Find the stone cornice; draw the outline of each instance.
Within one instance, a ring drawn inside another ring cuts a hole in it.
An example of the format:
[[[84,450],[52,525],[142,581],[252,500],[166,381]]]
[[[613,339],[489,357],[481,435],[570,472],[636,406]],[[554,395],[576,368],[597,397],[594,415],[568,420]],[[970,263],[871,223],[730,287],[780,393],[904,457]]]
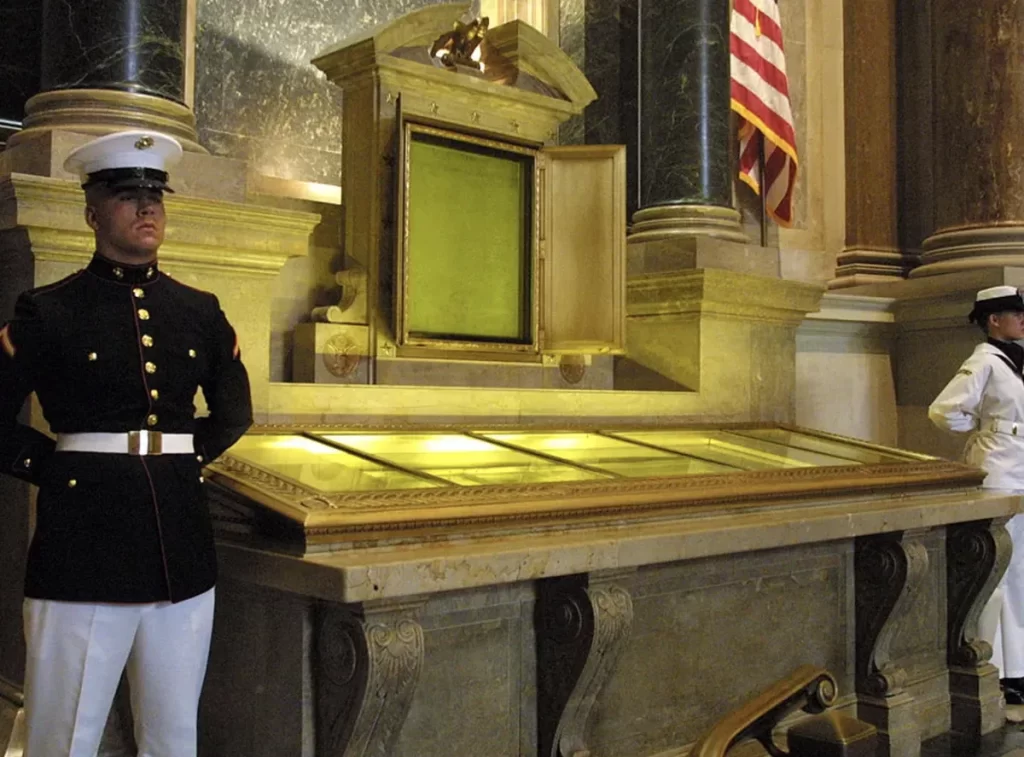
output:
[[[274,275],[289,258],[308,255],[310,234],[321,218],[317,214],[189,197],[168,195],[165,200],[169,216],[167,238],[160,252],[162,262],[186,264],[191,268],[229,270],[260,275]],[[43,260],[86,263],[94,248],[92,233],[84,221],[82,192],[75,181],[15,173],[0,178],[0,231],[22,227],[28,233],[36,259]]]
[[[633,519],[586,525],[574,530],[531,528],[497,538],[480,536],[445,542],[392,543],[298,556],[245,546],[232,541],[221,541],[217,549],[224,575],[244,577],[259,584],[342,602],[361,602],[603,570],[611,570],[844,539],[916,528],[941,528],[946,524],[1013,515],[1019,510],[1018,498],[976,489],[954,492],[873,494],[803,503],[781,502],[775,508],[736,508],[643,521]]]
[[[773,279],[721,269],[707,268],[660,274],[646,275],[630,279],[627,286],[628,313],[630,317],[711,315],[735,317],[761,321],[782,322],[795,325],[803,321],[808,313],[816,311],[824,290],[822,286],[780,279]]]

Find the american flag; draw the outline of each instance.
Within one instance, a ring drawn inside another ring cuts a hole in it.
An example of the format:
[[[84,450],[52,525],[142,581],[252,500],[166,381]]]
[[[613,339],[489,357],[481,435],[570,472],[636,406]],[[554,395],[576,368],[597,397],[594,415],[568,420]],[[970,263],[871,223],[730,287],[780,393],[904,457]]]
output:
[[[792,201],[798,163],[783,44],[777,0],[733,0],[730,34],[731,64],[731,106],[741,117],[739,157],[739,177],[757,193],[765,186],[765,206],[773,219],[782,226],[791,226],[793,219]],[[764,176],[762,182],[760,156],[763,145],[764,153]]]

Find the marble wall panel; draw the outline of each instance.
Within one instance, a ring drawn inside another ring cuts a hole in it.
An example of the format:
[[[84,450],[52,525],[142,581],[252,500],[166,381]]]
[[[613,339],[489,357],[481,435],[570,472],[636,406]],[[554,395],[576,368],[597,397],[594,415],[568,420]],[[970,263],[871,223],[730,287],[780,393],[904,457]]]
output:
[[[195,107],[201,142],[214,153],[249,160],[254,171],[283,178],[340,184],[341,116],[341,92],[308,62],[331,45],[427,4],[432,0],[360,0],[350,3],[307,0],[197,0],[197,63]]]
[[[783,275],[798,278],[823,282],[833,277],[836,257],[843,249],[845,241],[845,188],[843,22],[843,0],[803,0],[779,3],[786,53],[787,69],[800,163],[794,201],[794,223],[792,228],[778,228],[778,244],[782,257],[794,263],[784,267]]]
[[[274,280],[272,299],[270,305],[270,382],[292,381],[292,350],[294,329],[298,323],[309,322],[312,308],[337,304],[341,294],[335,280],[335,273],[342,269],[343,212],[340,206],[313,202],[263,196],[250,196],[251,202],[321,214],[322,221],[315,229],[307,256],[288,260]]]
[[[817,156],[808,155],[808,129],[810,125],[808,115],[808,76],[807,4],[822,0],[804,0],[800,2],[782,2],[778,4],[783,35],[791,105],[796,133],[797,154],[813,162]],[[807,229],[810,223],[806,179],[802,183],[798,173],[797,188],[794,198],[794,228]]]
[[[534,719],[532,714],[522,712],[522,705],[534,702],[535,663],[532,653],[524,656],[524,634],[532,637],[532,588],[524,583],[498,589],[443,595],[429,601],[418,617],[424,631],[425,658],[420,680],[407,718],[393,752],[393,757],[449,757],[453,755],[488,755],[513,757],[534,752],[520,750],[535,738],[529,725]]]
[[[849,545],[838,547],[756,554],[736,558],[684,563],[641,571],[631,588],[635,614],[632,635],[615,671],[596,704],[590,747],[604,757],[623,757],[655,753],[692,742],[716,720],[801,664],[823,665],[836,676],[842,695],[853,691],[852,602],[852,563]],[[734,623],[738,617],[759,619],[755,625]]]
[[[314,753],[313,686],[310,652],[313,605],[308,599],[223,580],[218,585],[214,630],[200,716],[199,754],[203,757],[223,757],[227,755],[280,755],[290,757],[312,757]]]

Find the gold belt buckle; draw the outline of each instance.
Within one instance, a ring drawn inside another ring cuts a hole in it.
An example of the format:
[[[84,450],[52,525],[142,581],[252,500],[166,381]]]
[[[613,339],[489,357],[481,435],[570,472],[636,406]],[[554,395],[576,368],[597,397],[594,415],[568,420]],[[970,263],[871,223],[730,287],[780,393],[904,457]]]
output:
[[[157,455],[162,454],[162,432],[156,431],[128,431],[128,453],[134,455]],[[145,442],[145,451],[142,450]]]

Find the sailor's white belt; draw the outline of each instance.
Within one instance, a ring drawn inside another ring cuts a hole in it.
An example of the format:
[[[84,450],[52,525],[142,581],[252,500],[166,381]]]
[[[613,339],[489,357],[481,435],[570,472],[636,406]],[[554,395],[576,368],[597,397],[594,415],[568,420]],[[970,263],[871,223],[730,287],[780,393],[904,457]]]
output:
[[[986,431],[1024,437],[1024,421],[1014,422],[997,419],[985,422],[981,426],[981,430]]]
[[[165,433],[155,431],[142,430],[118,433],[83,433],[57,434],[56,450],[60,452],[83,452],[140,455],[179,454],[194,454],[194,446],[193,435]]]

